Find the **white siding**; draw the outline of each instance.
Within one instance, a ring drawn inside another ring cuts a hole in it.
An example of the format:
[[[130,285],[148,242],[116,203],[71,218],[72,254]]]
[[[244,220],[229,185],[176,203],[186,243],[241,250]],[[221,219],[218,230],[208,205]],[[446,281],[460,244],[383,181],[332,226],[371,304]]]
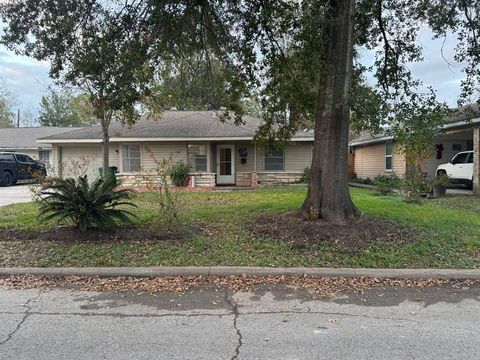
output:
[[[311,166],[312,156],[312,152],[313,142],[301,142],[289,144],[285,147],[284,152],[284,172],[294,173],[296,172],[303,173],[304,169]],[[257,147],[257,172],[265,172],[264,157],[265,159],[265,151],[262,147]]]

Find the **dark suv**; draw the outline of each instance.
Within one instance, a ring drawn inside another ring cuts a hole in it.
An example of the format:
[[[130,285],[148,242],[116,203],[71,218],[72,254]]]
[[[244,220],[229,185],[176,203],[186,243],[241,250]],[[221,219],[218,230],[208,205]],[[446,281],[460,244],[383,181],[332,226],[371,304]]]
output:
[[[25,154],[17,153],[0,152],[0,185],[5,186],[9,186],[14,184],[19,180],[35,179],[37,178],[46,176],[46,169],[44,165]]]

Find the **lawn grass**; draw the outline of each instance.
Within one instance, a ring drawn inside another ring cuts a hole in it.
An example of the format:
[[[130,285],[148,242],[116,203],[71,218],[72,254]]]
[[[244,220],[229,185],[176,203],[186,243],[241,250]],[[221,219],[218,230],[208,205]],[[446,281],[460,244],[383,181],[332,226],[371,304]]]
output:
[[[352,188],[351,193],[355,203],[365,215],[380,219],[386,219],[413,228],[418,235],[414,243],[372,245],[365,249],[355,252],[345,250],[331,243],[321,242],[305,249],[297,249],[278,239],[255,238],[250,234],[248,224],[261,213],[276,213],[299,209],[306,194],[306,188],[263,189],[251,191],[182,193],[177,196],[182,208],[179,223],[185,226],[203,228],[195,234],[181,241],[151,242],[142,241],[94,243],[75,243],[44,241],[0,241],[0,266],[161,266],[212,265],[273,266],[413,268],[480,268],[480,199],[473,197],[449,197],[437,200],[430,200],[421,205],[408,204],[397,196],[375,196],[371,190]],[[0,227],[34,229],[40,227],[36,222],[36,205],[31,203],[0,207]],[[139,206],[135,211],[138,216],[137,222],[144,226],[151,226],[158,217],[158,207],[153,194],[135,194],[135,201]],[[42,224],[40,228],[47,228],[51,224]]]

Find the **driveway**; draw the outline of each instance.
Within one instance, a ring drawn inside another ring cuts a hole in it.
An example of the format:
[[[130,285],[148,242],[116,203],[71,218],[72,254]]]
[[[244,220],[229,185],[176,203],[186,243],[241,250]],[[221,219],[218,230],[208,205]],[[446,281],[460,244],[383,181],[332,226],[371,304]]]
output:
[[[212,287],[192,289],[182,294],[163,293],[149,294],[80,291],[76,289],[57,289],[43,292],[37,289],[25,290],[10,290],[0,287],[0,359],[78,360],[82,359],[139,359],[272,360],[323,360],[385,360],[417,359],[422,360],[457,359],[471,360],[477,358],[480,351],[480,286],[462,288],[445,286],[426,288],[403,288],[389,287],[372,289],[360,294],[341,294],[329,299],[314,298],[305,290],[279,286],[262,286],[252,293],[215,291]]]
[[[30,185],[14,185],[16,186],[4,187],[0,187],[0,207],[12,204],[19,203],[28,202],[32,201],[32,195],[30,189]]]

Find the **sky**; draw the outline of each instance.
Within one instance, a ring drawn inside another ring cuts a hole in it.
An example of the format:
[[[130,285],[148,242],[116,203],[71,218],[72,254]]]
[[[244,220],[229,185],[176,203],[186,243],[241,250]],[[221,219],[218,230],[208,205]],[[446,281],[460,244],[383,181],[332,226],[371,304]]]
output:
[[[423,45],[425,61],[411,66],[412,72],[426,84],[433,86],[438,92],[438,98],[454,108],[460,89],[460,82],[464,76],[461,70],[462,66],[453,60],[453,52],[455,45],[454,37],[446,38],[443,53],[448,63],[441,57],[441,51],[443,39],[431,40],[431,35],[427,30],[420,33],[419,42]],[[17,96],[20,108],[37,112],[41,98],[52,83],[48,76],[49,62],[41,62],[22,56],[18,56],[0,45],[0,76]],[[365,51],[361,51],[361,62],[370,65],[373,61],[373,54]]]

